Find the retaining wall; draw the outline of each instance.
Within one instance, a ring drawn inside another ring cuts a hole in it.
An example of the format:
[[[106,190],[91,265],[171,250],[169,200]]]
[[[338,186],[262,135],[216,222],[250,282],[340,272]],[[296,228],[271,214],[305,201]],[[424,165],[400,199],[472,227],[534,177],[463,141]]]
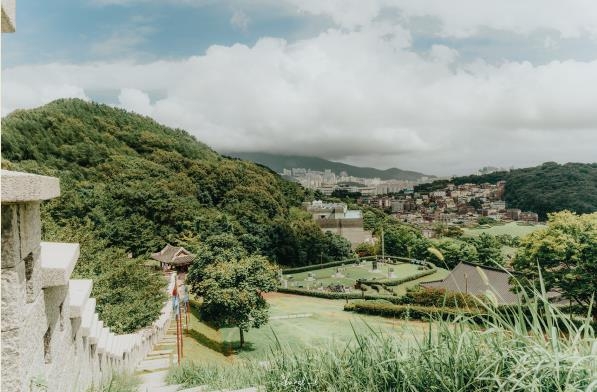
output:
[[[2,170],[1,175],[1,334],[1,391],[86,391],[110,379],[114,372],[130,373],[165,333],[168,328],[171,314],[170,305],[166,302],[159,317],[151,326],[133,334],[121,335],[115,334],[99,318],[95,310],[96,300],[90,297],[93,281],[83,279],[69,279],[79,255],[79,244],[41,242],[40,206],[42,201],[60,196],[59,182],[56,178]],[[169,291],[174,284],[175,275],[171,275]]]

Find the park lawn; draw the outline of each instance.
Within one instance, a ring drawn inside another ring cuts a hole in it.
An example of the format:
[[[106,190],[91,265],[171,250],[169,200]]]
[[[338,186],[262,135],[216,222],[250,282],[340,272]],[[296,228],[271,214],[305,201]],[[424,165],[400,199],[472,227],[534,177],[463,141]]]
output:
[[[380,280],[389,278],[389,269],[393,268],[394,278],[401,278],[411,276],[420,272],[418,265],[403,263],[396,264],[378,263],[378,271],[372,271],[372,261],[365,261],[358,265],[353,264],[337,267],[333,267],[287,275],[284,277],[287,279],[292,276],[289,280],[289,287],[291,288],[303,286],[303,288],[316,288],[321,286],[326,287],[331,284],[340,284],[351,287],[355,284],[357,279]],[[333,277],[338,268],[344,277]],[[309,274],[313,275],[315,281],[308,281]]]
[[[264,359],[276,345],[278,340],[282,345],[291,349],[310,347],[320,348],[333,343],[346,344],[354,340],[354,332],[369,333],[384,333],[401,337],[405,344],[413,343],[415,338],[423,336],[429,327],[427,323],[416,321],[408,321],[357,314],[343,311],[345,300],[334,300],[278,293],[267,293],[266,298],[271,307],[271,318],[268,324],[258,329],[251,329],[245,336],[245,349],[238,351],[239,332],[237,328],[229,328],[215,331],[198,320],[196,314],[192,315],[193,320],[190,326],[191,334],[185,338],[185,358],[200,362],[229,363],[237,359],[256,360]],[[215,337],[223,351],[234,354],[226,356],[205,346],[205,335]],[[303,315],[308,317],[292,318],[284,318],[290,315]]]
[[[542,224],[530,225],[524,224],[520,224],[516,222],[509,222],[511,223],[495,225],[488,228],[464,228],[464,236],[477,236],[482,233],[486,233],[492,235],[508,234],[513,236],[522,237],[526,236],[534,231],[546,227]]]

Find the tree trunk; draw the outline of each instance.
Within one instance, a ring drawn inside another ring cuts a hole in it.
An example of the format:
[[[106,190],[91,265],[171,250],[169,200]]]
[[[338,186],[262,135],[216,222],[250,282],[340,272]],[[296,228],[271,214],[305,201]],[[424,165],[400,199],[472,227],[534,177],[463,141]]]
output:
[[[243,348],[244,344],[244,334],[242,328],[239,327],[240,337],[240,348]]]

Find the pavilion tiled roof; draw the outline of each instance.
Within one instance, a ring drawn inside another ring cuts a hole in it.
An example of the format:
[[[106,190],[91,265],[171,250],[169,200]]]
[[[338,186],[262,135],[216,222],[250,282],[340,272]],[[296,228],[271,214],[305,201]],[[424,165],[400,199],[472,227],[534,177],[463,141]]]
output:
[[[188,265],[192,263],[196,256],[182,247],[177,247],[167,244],[160,252],[154,253],[150,256],[154,259],[164,263],[177,266],[181,266]]]

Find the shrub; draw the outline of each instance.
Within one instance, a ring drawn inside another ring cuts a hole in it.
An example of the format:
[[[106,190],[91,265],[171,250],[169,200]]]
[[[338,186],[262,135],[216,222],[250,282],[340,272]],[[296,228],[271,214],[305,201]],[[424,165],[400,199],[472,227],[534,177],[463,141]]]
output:
[[[471,308],[478,308],[479,304],[479,299],[469,294],[465,293],[446,291],[445,289],[425,288],[419,286],[415,288],[409,288],[404,296],[400,297],[400,304],[407,304],[423,306],[440,307]]]
[[[359,279],[358,282],[369,285],[376,284],[380,284],[384,286],[397,286],[401,284],[421,278],[432,274],[436,272],[437,268],[433,267],[420,272],[410,276],[406,277],[391,279],[373,280]]]
[[[344,307],[344,311],[352,311],[358,313],[388,317],[413,319],[414,320],[428,320],[431,318],[442,318],[440,319],[455,318],[458,316],[478,316],[482,314],[479,310],[465,312],[456,308],[407,305],[398,305],[391,303],[381,303],[377,301],[366,301],[360,300],[347,303]]]

